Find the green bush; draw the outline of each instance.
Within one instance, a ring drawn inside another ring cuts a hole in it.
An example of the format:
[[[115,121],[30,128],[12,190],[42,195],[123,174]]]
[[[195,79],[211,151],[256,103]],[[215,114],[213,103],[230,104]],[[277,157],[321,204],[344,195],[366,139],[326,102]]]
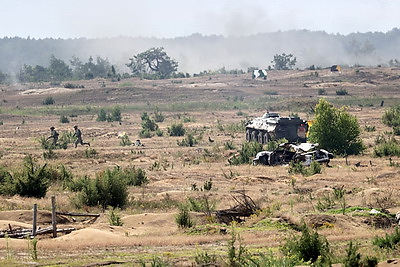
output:
[[[154,120],[150,118],[147,112],[143,112],[141,116],[142,122],[142,124],[141,125],[144,130],[155,131],[158,129],[158,126]]]
[[[253,142],[247,142],[242,144],[241,149],[237,154],[229,159],[228,160],[229,164],[233,165],[248,164],[250,163],[257,153],[263,150],[263,146],[257,142],[251,141]]]
[[[170,136],[184,136],[186,131],[182,123],[175,124],[175,123],[168,127],[168,132]]]
[[[186,206],[181,205],[179,209],[179,212],[175,219],[177,224],[180,228],[191,228],[194,224],[194,223],[190,215],[188,210]]]
[[[233,143],[233,142],[228,140],[228,141],[225,142],[224,145],[225,150],[231,150],[235,149],[235,147]]]
[[[31,155],[24,158],[24,168],[15,172],[13,176],[13,194],[17,194],[21,196],[41,198],[45,196],[48,188],[51,175],[51,172],[49,172],[46,163],[42,166],[35,164],[34,160]]]
[[[376,141],[374,142],[378,144],[374,147],[373,155],[377,157],[400,156],[400,146],[397,141],[394,137],[387,139],[383,136],[378,136]]]
[[[166,119],[165,118],[161,111],[157,108],[156,108],[154,112],[154,118],[155,122],[162,122]]]
[[[382,122],[386,125],[393,128],[393,130],[396,135],[400,134],[400,105],[397,105],[392,107],[388,110],[386,110],[382,117]]]
[[[217,263],[217,258],[215,254],[210,254],[206,251],[197,251],[195,257],[195,261],[198,267],[199,266],[218,266]]]
[[[122,120],[121,110],[120,107],[117,106],[113,108],[109,117],[108,116],[108,121],[116,121],[121,122]]]
[[[376,129],[375,125],[371,126],[367,125],[365,125],[364,130],[367,132],[372,132],[376,131]]]
[[[105,110],[104,109],[100,109],[100,112],[99,110],[98,116],[96,120],[99,121],[107,121],[107,114]]]
[[[149,181],[144,170],[140,168],[137,168],[134,166],[122,170],[121,173],[125,176],[125,180],[128,186],[139,186],[147,184]]]
[[[93,148],[86,148],[85,153],[85,157],[88,158],[96,158],[98,154],[98,152]]]
[[[142,138],[151,138],[153,135],[150,130],[146,129],[142,129],[139,133],[139,137]]]
[[[55,103],[54,99],[50,96],[48,97],[44,100],[43,100],[42,104],[45,105],[53,105]]]
[[[358,253],[358,247],[357,245],[353,245],[353,242],[351,241],[350,240],[348,248],[346,250],[346,257],[344,261],[344,266],[347,267],[354,267],[361,266],[361,255],[362,254]]]
[[[86,176],[75,181],[71,185],[71,190],[79,191],[77,204],[91,206],[100,206],[104,209],[109,206],[116,208],[122,208],[126,205],[128,196],[127,185],[125,177],[118,167],[113,169],[107,169],[104,171],[96,174],[96,179],[91,179]]]
[[[111,113],[107,113],[104,109],[100,109],[97,117],[96,121],[105,121],[109,122],[118,121],[122,121],[121,111],[120,107],[117,106],[112,109]]]
[[[180,146],[192,147],[196,144],[198,143],[197,139],[194,137],[192,133],[188,133],[185,137],[185,138],[180,141],[178,139],[177,144]]]
[[[9,172],[2,167],[0,167],[0,194],[3,195],[12,195],[14,194],[14,190],[13,179],[10,172]]]
[[[157,129],[155,132],[156,135],[160,137],[164,135],[163,131],[161,129]]]
[[[389,249],[393,249],[397,247],[397,246],[400,242],[400,232],[398,227],[396,227],[393,233],[389,234],[387,233],[386,232],[385,237],[375,237],[373,240],[373,245],[377,246],[381,248]]]
[[[232,227],[231,236],[231,237],[228,241],[228,263],[227,261],[228,266],[251,266],[249,261],[250,257],[249,253],[246,247],[242,244],[242,240],[240,236]]]
[[[336,94],[339,95],[348,95],[348,91],[345,89],[340,89],[336,91]]]
[[[128,146],[132,145],[132,142],[130,140],[128,135],[126,134],[125,134],[119,138],[121,139],[120,141],[120,145],[123,146]]]
[[[312,161],[310,165],[311,166],[305,166],[300,162],[291,161],[289,165],[289,167],[288,172],[294,174],[301,174],[304,176],[311,176],[315,174],[319,174],[322,172],[322,168],[320,164],[316,161]]]
[[[197,198],[193,198],[189,197],[187,201],[188,201],[188,209],[195,212],[203,212],[208,215],[211,215],[211,212],[215,210],[216,205],[215,201],[211,202],[210,201],[208,197],[204,196],[205,197]]]
[[[318,144],[322,147],[336,154],[347,155],[356,155],[362,153],[365,149],[365,147],[360,136],[361,134],[361,129],[357,119],[355,116],[351,115],[343,108],[339,109],[335,108],[329,103],[325,99],[321,98],[315,109],[315,117],[313,125],[310,127],[309,136],[309,140]]]
[[[325,237],[321,236],[315,231],[311,229],[304,223],[302,226],[302,236],[292,236],[287,238],[285,244],[282,248],[284,254],[289,256],[292,255],[298,259],[302,261],[309,262],[307,261],[315,262],[319,261],[322,263],[330,263],[330,251],[329,244]]]
[[[67,117],[63,115],[60,117],[60,122],[63,123],[69,123],[70,122],[68,118],[69,117]]]
[[[112,209],[109,211],[108,218],[110,225],[115,226],[123,226],[123,223],[121,218],[117,210],[118,209]]]

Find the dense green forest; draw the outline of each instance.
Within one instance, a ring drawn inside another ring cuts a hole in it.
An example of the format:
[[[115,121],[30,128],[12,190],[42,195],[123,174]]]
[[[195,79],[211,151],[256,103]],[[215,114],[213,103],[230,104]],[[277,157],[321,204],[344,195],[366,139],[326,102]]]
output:
[[[276,54],[290,53],[296,56],[297,60],[296,68],[306,68],[310,66],[325,67],[335,64],[352,66],[356,65],[375,66],[379,65],[398,66],[399,60],[396,56],[400,55],[400,29],[395,28],[385,33],[380,32],[354,33],[347,35],[331,34],[321,31],[314,31],[302,30],[268,33],[240,37],[206,36],[198,34],[183,37],[167,39],[131,37],[121,37],[97,39],[54,39],[50,38],[42,39],[11,37],[3,37],[0,41],[0,79],[6,75],[17,77],[22,72],[40,71],[41,67],[47,68],[53,64],[64,70],[66,77],[83,78],[90,78],[90,75],[102,76],[131,73],[127,65],[132,57],[153,47],[163,47],[168,55],[179,64],[178,72],[187,73],[197,73],[202,71],[215,70],[220,68],[246,70],[251,67],[268,68]],[[76,72],[75,64],[79,64],[82,68],[80,73]]]

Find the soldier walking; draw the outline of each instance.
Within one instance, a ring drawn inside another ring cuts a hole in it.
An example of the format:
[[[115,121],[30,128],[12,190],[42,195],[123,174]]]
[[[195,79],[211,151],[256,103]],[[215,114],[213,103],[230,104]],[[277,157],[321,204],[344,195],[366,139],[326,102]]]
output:
[[[51,126],[53,127],[50,127],[51,134],[50,135],[47,139],[47,140],[52,139],[53,139],[52,144],[54,146],[58,145],[57,144],[59,134],[55,129],[55,127]]]
[[[77,138],[75,142],[74,143],[75,149],[77,146],[77,144],[86,145],[90,146],[90,143],[88,142],[83,142],[82,138],[82,134],[80,130],[76,124],[74,127],[73,125],[73,127],[75,131],[74,135],[73,136]]]

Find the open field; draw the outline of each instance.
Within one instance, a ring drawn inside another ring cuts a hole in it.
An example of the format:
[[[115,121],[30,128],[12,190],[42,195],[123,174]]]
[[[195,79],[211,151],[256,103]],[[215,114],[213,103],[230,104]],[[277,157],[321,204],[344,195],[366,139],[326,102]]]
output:
[[[358,241],[362,255],[375,255],[382,263],[378,266],[392,266],[384,261],[400,256],[398,250],[380,250],[372,245],[372,238],[393,232],[394,226],[361,212],[333,213],[328,210],[340,210],[342,203],[336,199],[324,212],[318,208],[331,199],[335,189],[344,187],[346,207],[383,208],[393,213],[400,211],[399,191],[400,169],[389,165],[389,159],[372,157],[375,138],[392,130],[381,122],[382,115],[387,108],[400,102],[400,69],[382,68],[346,68],[340,73],[332,73],[328,70],[304,71],[270,71],[268,80],[252,80],[250,75],[220,75],[156,81],[132,79],[113,82],[105,80],[71,82],[85,87],[72,89],[46,84],[0,85],[0,166],[11,170],[21,168],[25,155],[31,155],[40,164],[46,163],[50,166],[64,165],[76,177],[86,175],[92,177],[108,168],[136,166],[145,170],[150,183],[143,186],[129,186],[129,204],[120,213],[124,226],[111,226],[108,220],[109,212],[97,207],[76,207],[73,192],[62,189],[61,185],[52,185],[43,199],[0,196],[0,229],[11,227],[31,227],[32,220],[31,211],[33,204],[39,204],[39,227],[51,226],[51,196],[56,196],[58,210],[65,212],[88,212],[102,214],[94,223],[66,221],[59,224],[60,228],[73,227],[79,230],[54,238],[39,235],[37,247],[39,265],[82,266],[110,261],[129,266],[158,257],[176,266],[194,266],[196,254],[206,252],[217,255],[219,265],[226,263],[231,230],[238,233],[244,246],[252,253],[279,253],[278,248],[290,234],[297,232],[289,225],[300,225],[303,219],[310,227],[318,227],[318,233],[327,238],[337,259],[344,254],[349,241]],[[363,142],[369,147],[363,155],[345,158],[335,157],[322,173],[308,177],[288,173],[288,166],[275,166],[229,165],[227,159],[238,151],[245,140],[245,132],[237,129],[241,122],[263,114],[267,110],[277,112],[285,116],[295,112],[305,119],[313,119],[312,111],[321,96],[338,107],[346,105],[349,113],[357,116],[362,129],[366,126],[375,126],[375,131],[362,133]],[[244,190],[261,208],[259,214],[233,226],[218,223],[200,213],[191,213],[196,223],[192,229],[185,230],[178,227],[174,219],[179,212],[178,203],[186,203],[189,198],[207,198],[216,204],[216,209],[226,209],[235,204],[232,197],[236,190]],[[80,146],[54,150],[55,158],[44,160],[39,138],[49,136],[49,127],[54,125],[59,133],[71,131],[75,123],[83,130],[83,140],[91,142],[91,148]],[[0,242],[0,265],[16,266],[33,264],[29,240],[4,238]],[[166,118],[158,124],[164,135],[150,138],[139,138],[142,113],[152,114],[157,108]],[[168,136],[167,128],[179,121],[200,140],[194,147],[177,146],[183,138]],[[100,109],[110,110],[117,105],[122,109],[122,122],[97,122],[96,118]],[[120,146],[120,133],[125,133],[133,141],[140,139],[144,146]],[[192,190],[201,187],[211,179],[212,190]],[[53,97],[55,105],[42,104],[47,97]],[[345,89],[349,95],[338,96],[335,91]],[[59,116],[68,116],[70,123],[61,123]],[[393,157],[393,162],[400,163],[400,159]],[[324,89],[325,95],[319,95],[320,89]],[[235,149],[226,147],[229,142]]]

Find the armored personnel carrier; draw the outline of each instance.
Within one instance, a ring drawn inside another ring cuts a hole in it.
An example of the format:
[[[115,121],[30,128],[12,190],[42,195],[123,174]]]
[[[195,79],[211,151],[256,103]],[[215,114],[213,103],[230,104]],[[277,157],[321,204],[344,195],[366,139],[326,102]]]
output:
[[[246,127],[246,141],[256,141],[262,144],[266,144],[271,140],[276,140],[280,139],[285,138],[290,142],[294,142],[299,143],[306,142],[306,135],[308,130],[308,126],[307,122],[303,120],[298,117],[282,117],[277,113],[265,113],[262,117],[258,117],[247,122]]]

